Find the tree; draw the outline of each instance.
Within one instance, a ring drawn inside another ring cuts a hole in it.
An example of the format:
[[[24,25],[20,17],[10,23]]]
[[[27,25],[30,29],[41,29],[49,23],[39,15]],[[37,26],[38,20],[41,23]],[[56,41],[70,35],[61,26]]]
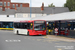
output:
[[[70,11],[75,11],[75,0],[66,0],[66,4],[65,2],[64,7],[68,7]]]
[[[55,7],[55,4],[54,6],[52,2],[49,6],[48,4],[48,7]]]

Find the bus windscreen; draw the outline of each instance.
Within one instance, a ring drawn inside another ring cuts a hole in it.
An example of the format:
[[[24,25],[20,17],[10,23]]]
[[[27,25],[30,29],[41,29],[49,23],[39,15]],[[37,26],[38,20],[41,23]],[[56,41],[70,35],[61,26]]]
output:
[[[45,21],[34,21],[34,30],[45,30],[46,29],[45,26],[46,28]]]

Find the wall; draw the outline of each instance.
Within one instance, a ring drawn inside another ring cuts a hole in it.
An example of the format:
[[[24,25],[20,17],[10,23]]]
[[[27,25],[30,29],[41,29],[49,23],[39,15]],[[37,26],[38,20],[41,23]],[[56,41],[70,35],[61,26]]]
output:
[[[15,3],[11,3],[11,9],[16,9],[14,8],[13,8],[13,4],[14,4],[16,8],[16,4],[17,4],[19,8],[20,6],[20,4],[22,4],[22,7],[29,7],[29,4],[27,3]]]
[[[4,2],[6,2],[6,6],[4,7],[9,8],[11,7],[7,5],[8,2],[12,2],[9,0],[5,1],[7,0],[0,0],[0,2],[2,2],[4,6]],[[0,8],[2,7],[1,5]]]
[[[14,4],[16,8],[16,4],[18,4],[18,7],[20,7],[20,4],[22,4],[22,7],[29,7],[29,3],[13,3],[12,4],[11,0],[0,0],[1,3],[2,1],[3,5],[1,6],[0,4],[0,7],[1,9],[4,4],[5,1],[6,3],[6,4],[5,8],[9,9],[7,8],[11,9],[16,9],[14,8],[13,8],[13,4]],[[7,3],[8,3],[9,1],[10,5],[9,7]]]
[[[14,15],[9,15],[9,17],[6,16],[8,15],[0,15],[0,18],[14,18]]]
[[[17,18],[21,18],[30,17],[30,13],[16,13],[15,16]],[[31,18],[43,16],[46,16],[48,14],[33,14],[35,13],[31,14]]]

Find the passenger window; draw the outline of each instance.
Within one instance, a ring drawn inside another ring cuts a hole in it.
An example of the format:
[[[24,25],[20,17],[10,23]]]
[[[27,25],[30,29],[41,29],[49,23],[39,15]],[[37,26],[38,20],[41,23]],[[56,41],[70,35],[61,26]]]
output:
[[[27,29],[27,23],[23,23],[23,28],[26,29]]]

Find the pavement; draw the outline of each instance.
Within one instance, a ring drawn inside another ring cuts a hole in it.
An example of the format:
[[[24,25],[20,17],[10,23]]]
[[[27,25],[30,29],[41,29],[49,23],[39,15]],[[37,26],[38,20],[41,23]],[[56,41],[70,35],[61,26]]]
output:
[[[62,36],[50,35],[46,35],[44,38],[52,39],[57,40],[70,42],[75,42],[75,38],[64,37]]]
[[[13,31],[1,30],[0,31],[0,50],[75,50],[75,42],[62,41],[60,40],[55,39],[43,38],[47,36],[32,36],[18,35],[14,34]]]

